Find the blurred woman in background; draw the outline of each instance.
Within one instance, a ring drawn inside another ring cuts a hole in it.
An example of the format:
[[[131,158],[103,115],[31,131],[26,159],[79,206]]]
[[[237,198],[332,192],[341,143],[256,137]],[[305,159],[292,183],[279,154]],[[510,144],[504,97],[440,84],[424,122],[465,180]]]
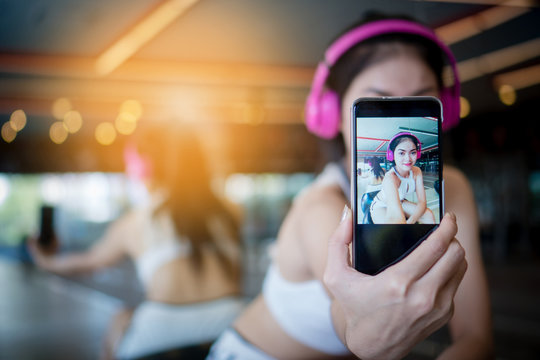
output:
[[[105,358],[135,358],[167,350],[212,342],[238,314],[244,305],[241,296],[241,250],[237,220],[212,191],[203,151],[195,132],[184,126],[176,130],[156,126],[137,130],[134,143],[127,146],[125,152],[127,175],[141,179],[149,190],[150,198],[147,205],[132,210],[120,218],[109,227],[104,236],[85,252],[67,254],[47,255],[35,242],[31,242],[30,249],[36,264],[43,269],[60,274],[69,274],[99,270],[115,264],[127,257],[132,259],[145,291],[146,300],[133,310],[121,311],[112,322],[106,341]]]

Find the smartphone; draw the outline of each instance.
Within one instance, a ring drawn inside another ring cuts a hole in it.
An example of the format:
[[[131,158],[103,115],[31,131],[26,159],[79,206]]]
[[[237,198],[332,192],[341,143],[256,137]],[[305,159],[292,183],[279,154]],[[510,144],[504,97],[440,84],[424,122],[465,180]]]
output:
[[[40,232],[38,240],[38,243],[40,246],[45,248],[53,245],[55,241],[54,223],[54,207],[47,205],[43,205],[41,208],[41,217]]]
[[[354,231],[352,247],[354,267],[360,272],[372,275],[376,274],[402,259],[417,247],[439,225],[444,209],[444,203],[441,150],[442,106],[436,97],[378,97],[376,98],[359,98],[353,103],[351,113],[351,205],[354,222]]]

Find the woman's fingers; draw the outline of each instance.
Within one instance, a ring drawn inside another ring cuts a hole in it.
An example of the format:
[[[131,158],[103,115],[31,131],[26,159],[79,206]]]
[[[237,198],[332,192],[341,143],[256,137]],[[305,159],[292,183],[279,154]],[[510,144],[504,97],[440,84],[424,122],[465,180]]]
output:
[[[352,219],[351,210],[347,207],[345,207],[341,222],[328,242],[328,251],[327,262],[324,274],[324,283],[331,289],[335,289],[345,280],[344,276],[349,273],[352,269],[349,263],[349,259],[350,255],[349,250],[349,246],[352,240]]]
[[[453,239],[447,250],[437,263],[425,274],[421,280],[426,282],[428,287],[440,288],[444,286],[454,278],[456,274],[458,274],[465,264],[465,270],[466,268],[465,252],[457,240]]]
[[[429,270],[446,252],[457,231],[456,217],[452,214],[446,214],[442,220],[438,228],[421,244],[410,254],[399,263],[389,268],[388,270],[397,272],[410,279],[415,280],[420,278],[426,274]]]

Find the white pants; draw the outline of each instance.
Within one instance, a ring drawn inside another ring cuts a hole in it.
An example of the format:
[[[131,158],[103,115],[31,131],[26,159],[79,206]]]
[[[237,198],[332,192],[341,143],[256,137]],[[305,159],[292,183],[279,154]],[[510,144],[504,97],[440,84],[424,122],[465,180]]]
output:
[[[229,328],[222,333],[218,340],[214,343],[206,360],[275,360],[275,359],[244,339],[241,335],[233,329]]]
[[[204,343],[209,343],[215,340],[228,327],[244,308],[246,302],[240,298],[230,297],[196,304],[182,305],[173,305],[148,301],[143,303],[136,308],[129,327],[118,349],[116,356],[120,359],[135,358],[170,349]]]

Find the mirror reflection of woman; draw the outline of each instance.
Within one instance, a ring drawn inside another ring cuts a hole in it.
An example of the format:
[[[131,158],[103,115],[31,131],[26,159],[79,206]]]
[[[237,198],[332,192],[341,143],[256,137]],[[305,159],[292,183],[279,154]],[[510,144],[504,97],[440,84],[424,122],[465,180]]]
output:
[[[387,172],[382,183],[382,190],[378,193],[373,202],[370,209],[372,218],[374,223],[386,223],[397,224],[402,223],[413,224],[417,223],[426,224],[435,224],[435,218],[433,212],[427,207],[426,194],[423,181],[423,177],[421,169],[415,165],[420,154],[420,144],[418,139],[413,135],[409,133],[398,133],[389,143],[388,160],[393,159],[395,166]],[[412,194],[416,194],[417,200],[415,203],[405,198]]]

